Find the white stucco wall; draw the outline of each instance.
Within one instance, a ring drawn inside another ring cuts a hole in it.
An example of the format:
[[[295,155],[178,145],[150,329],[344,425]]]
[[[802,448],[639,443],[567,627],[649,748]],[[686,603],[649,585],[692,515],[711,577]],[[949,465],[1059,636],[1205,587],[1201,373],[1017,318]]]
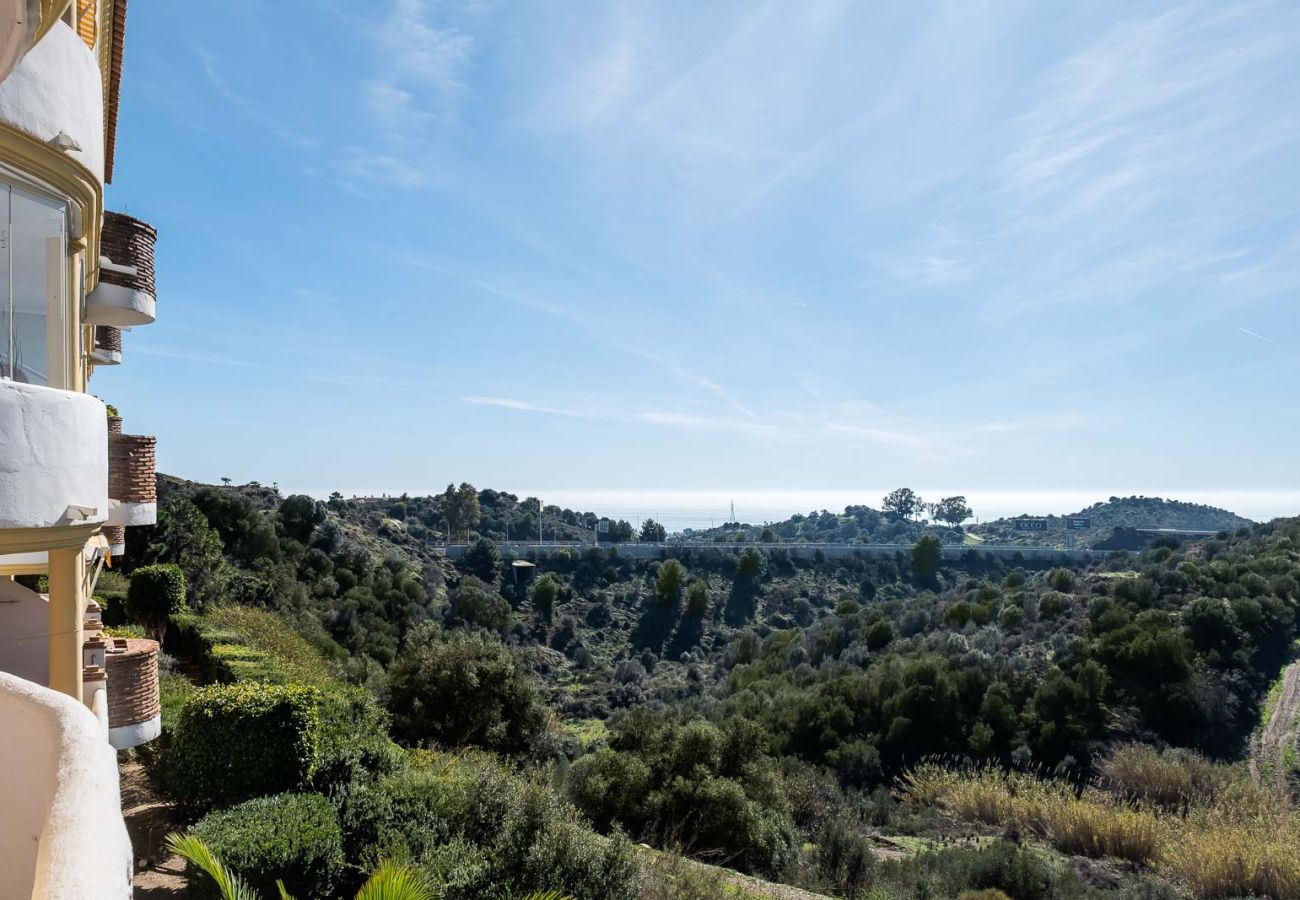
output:
[[[108,517],[106,411],[103,403],[90,395],[0,380],[0,529],[41,527],[102,522]],[[68,514],[70,504],[95,510],[84,520]]]
[[[133,527],[145,525],[154,525],[157,521],[156,503],[140,503],[126,502],[110,499],[110,508],[106,524]]]
[[[0,820],[0,898],[19,900],[128,900],[131,896],[131,846],[121,814],[116,757],[93,713],[75,700],[6,673],[0,673],[0,750],[0,794],[6,806]]]
[[[156,299],[148,293],[119,285],[111,284],[101,280],[97,286],[86,298],[84,320],[86,324],[131,327],[149,324],[155,321],[156,309]]]
[[[45,142],[64,132],[73,138],[82,149],[69,152],[102,181],[104,165],[104,135],[102,83],[95,55],[72,29],[59,21],[22,59],[9,75],[0,83],[0,120],[24,131]]]
[[[0,670],[43,686],[48,684],[49,674],[49,602],[41,595],[7,578],[0,578],[0,637]]]

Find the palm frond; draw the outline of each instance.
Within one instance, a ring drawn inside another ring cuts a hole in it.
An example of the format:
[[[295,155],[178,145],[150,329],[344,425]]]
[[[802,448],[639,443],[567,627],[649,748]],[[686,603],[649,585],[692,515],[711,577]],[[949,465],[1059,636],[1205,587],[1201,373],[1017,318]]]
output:
[[[558,891],[533,891],[520,900],[575,900],[571,896],[563,894]]]
[[[276,886],[279,892],[280,900],[295,900],[288,892],[284,885],[282,880],[278,879],[276,881]]]
[[[201,870],[211,877],[217,885],[222,900],[258,900],[253,891],[237,876],[229,872],[201,839],[188,834],[172,833],[166,838],[166,845],[170,851],[181,857]]]
[[[413,869],[385,861],[369,878],[356,895],[356,900],[437,900],[437,893],[427,885]]]

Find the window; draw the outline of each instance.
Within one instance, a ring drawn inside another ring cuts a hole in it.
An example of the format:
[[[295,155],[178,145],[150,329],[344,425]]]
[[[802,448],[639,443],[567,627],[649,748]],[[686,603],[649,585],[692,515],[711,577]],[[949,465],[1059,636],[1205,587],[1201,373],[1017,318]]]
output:
[[[0,377],[31,384],[66,387],[71,328],[66,318],[66,204],[0,183]]]

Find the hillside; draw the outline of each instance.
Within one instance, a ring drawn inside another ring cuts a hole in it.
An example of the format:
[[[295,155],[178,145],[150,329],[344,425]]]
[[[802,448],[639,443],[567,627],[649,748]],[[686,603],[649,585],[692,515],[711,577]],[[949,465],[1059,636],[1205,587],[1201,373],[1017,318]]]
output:
[[[1045,516],[1045,530],[1026,531],[1015,528],[1015,519],[998,519],[972,526],[968,530],[986,540],[998,543],[1065,546],[1069,534],[1073,533],[1078,546],[1111,549],[1137,549],[1147,543],[1134,534],[1134,529],[1164,529],[1215,532],[1234,532],[1255,523],[1230,511],[1205,505],[1152,497],[1113,497],[1073,513]],[[1067,526],[1070,519],[1087,519],[1088,527],[1072,532]]]
[[[452,853],[485,853],[479,880],[446,896],[517,896],[496,831],[444,834],[420,815],[424,786],[472,799],[492,792],[558,791],[542,805],[604,835],[618,835],[830,896],[955,896],[971,888],[1000,888],[1012,896],[1137,898],[1260,894],[1245,876],[1227,893],[1201,888],[1171,854],[1194,838],[1153,818],[1146,848],[1066,839],[1021,803],[971,814],[953,780],[926,760],[972,761],[1094,785],[1081,795],[1054,782],[1006,790],[1087,805],[1089,829],[1130,814],[1126,782],[1120,764],[1267,792],[1277,816],[1289,817],[1293,731],[1272,733],[1270,785],[1250,787],[1245,761],[1269,686],[1291,658],[1300,596],[1300,521],[1279,521],[1214,538],[1113,556],[1088,566],[1051,569],[972,554],[955,564],[938,564],[923,549],[886,558],[795,559],[784,553],[685,545],[656,560],[631,560],[613,548],[562,550],[538,559],[533,583],[521,583],[487,540],[454,565],[436,554],[417,500],[319,502],[255,486],[221,487],[166,481],[157,527],[145,530],[129,561],[177,564],[188,582],[192,615],[178,617],[165,649],[217,678],[298,678],[307,645],[345,691],[359,688],[391,718],[386,732],[403,748],[438,748],[458,756],[413,754],[407,775],[381,767],[373,748],[348,757],[346,790],[336,763],[315,790],[343,798],[379,791],[378,807],[337,807],[346,835],[379,814],[400,819],[369,840],[445,874]],[[629,858],[616,854],[617,887],[576,858],[545,870],[576,897],[710,898],[719,888],[633,894]],[[1262,866],[1292,866],[1300,850],[1291,840],[1261,846]],[[121,595],[101,592],[109,616],[122,620]],[[573,844],[595,861],[598,846],[574,832]],[[274,662],[291,646],[295,663]],[[1024,877],[1044,888],[1023,894]]]
[[[947,544],[961,544],[964,534],[958,529],[894,517],[864,505],[847,506],[842,514],[824,510],[794,515],[782,521],[760,525],[739,523],[698,530],[681,537],[691,543],[731,542],[834,543],[912,544],[924,533],[934,534]]]

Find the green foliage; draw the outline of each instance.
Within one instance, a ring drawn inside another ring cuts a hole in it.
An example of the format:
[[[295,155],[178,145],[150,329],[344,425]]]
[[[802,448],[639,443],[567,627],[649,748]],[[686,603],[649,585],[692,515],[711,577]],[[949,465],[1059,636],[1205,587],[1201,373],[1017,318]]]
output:
[[[449,595],[449,610],[452,620],[501,632],[507,631],[513,621],[513,613],[508,602],[485,583],[473,577],[466,577]]]
[[[287,536],[300,543],[308,544],[317,527],[325,521],[324,507],[320,502],[306,495],[291,495],[284,500],[278,511],[278,519]]]
[[[964,496],[951,496],[930,505],[930,513],[935,520],[945,522],[955,527],[974,515]]]
[[[471,484],[462,482],[458,489],[450,483],[441,498],[443,515],[448,527],[450,537],[463,536],[480,522],[481,507],[478,493]]]
[[[762,750],[762,737],[752,727],[736,721],[721,728],[701,718],[683,722],[637,710],[620,722],[611,738],[610,747],[576,761],[569,777],[570,795],[581,810],[603,829],[618,824],[635,836],[660,840],[675,838],[697,855],[719,859],[749,871],[778,872],[791,860],[794,850],[794,826],[773,763]]]
[[[184,574],[190,607],[200,610],[222,599],[231,574],[229,565],[224,557],[221,538],[194,503],[184,498],[176,498],[162,505],[157,524],[153,529],[145,561],[151,563],[175,563]]]
[[[642,524],[639,535],[640,542],[647,543],[659,543],[666,540],[667,533],[665,527],[651,518],[647,518]]]
[[[1063,593],[1068,593],[1073,590],[1074,584],[1074,573],[1068,569],[1059,567],[1052,570],[1048,576],[1048,583],[1052,590]]]
[[[186,587],[185,576],[179,566],[172,564],[157,564],[136,569],[132,576],[126,599],[126,612],[128,617],[144,627],[151,637],[161,641],[170,617],[183,611],[186,606]]]
[[[560,592],[559,582],[550,573],[545,573],[536,579],[531,591],[531,598],[534,607],[543,621],[549,624],[552,619],[554,606]]]
[[[908,488],[900,488],[892,491],[882,499],[882,511],[892,518],[905,520],[913,518],[920,513],[924,506],[924,501],[912,490]]]
[[[193,827],[190,834],[208,847],[227,869],[260,894],[269,897],[276,891],[276,882],[281,881],[289,892],[308,897],[330,897],[342,879],[344,867],[341,833],[330,800],[318,794],[298,793],[259,797],[229,808],[208,814]],[[212,888],[207,879],[194,877],[203,865],[189,869],[190,882],[200,897],[202,888]]]
[[[706,580],[697,577],[692,579],[688,585],[686,599],[686,615],[695,619],[703,618],[708,612],[710,598],[708,584]]]
[[[304,789],[310,783],[318,764],[320,729],[320,691],[306,686],[244,683],[233,685],[217,685],[199,689],[184,704],[170,748],[168,784],[172,793],[185,807],[201,811],[268,794]]]
[[[662,607],[673,608],[679,603],[683,586],[686,579],[686,569],[677,559],[667,559],[660,567],[656,578],[655,591],[656,602]]]
[[[752,580],[756,579],[762,575],[766,562],[764,555],[755,549],[745,549],[739,554],[736,570],[739,577]]]
[[[942,557],[942,545],[938,538],[927,534],[920,537],[911,550],[910,559],[913,572],[923,580],[929,580],[933,578],[937,570]]]
[[[510,754],[527,752],[544,725],[545,715],[528,678],[504,646],[485,635],[448,632],[429,622],[410,633],[408,644],[390,672],[389,704],[397,735],[411,744],[433,743],[448,747],[475,746]]]
[[[638,896],[638,867],[632,846],[620,837],[608,841],[590,833],[571,805],[561,800],[545,782],[522,774],[479,754],[453,756],[432,753],[408,769],[354,792],[344,805],[343,815],[350,856],[367,865],[381,859],[410,860],[430,879],[440,884],[447,900],[518,896],[540,885],[553,886],[582,900],[630,900]]]
[[[461,568],[466,572],[489,584],[495,582],[501,573],[501,557],[495,542],[487,538],[480,538],[468,546],[461,562]]]
[[[256,900],[256,894],[242,879],[229,871],[202,840],[191,834],[171,833],[166,840],[166,847],[188,863],[187,870],[190,874],[191,885],[195,884],[194,874],[201,873],[206,874],[212,881],[218,897],[224,900]]]
[[[880,619],[870,626],[865,636],[865,642],[868,649],[875,651],[882,649],[892,642],[894,635],[893,629],[888,620]]]

